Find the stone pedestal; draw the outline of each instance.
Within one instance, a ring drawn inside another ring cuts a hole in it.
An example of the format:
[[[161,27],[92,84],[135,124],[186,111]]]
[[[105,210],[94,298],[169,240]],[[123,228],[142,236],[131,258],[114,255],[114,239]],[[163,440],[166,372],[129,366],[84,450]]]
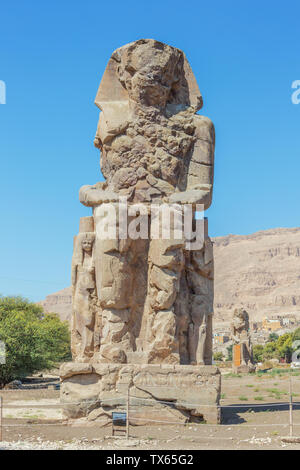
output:
[[[60,370],[61,382],[61,400],[64,415],[69,419],[80,418],[85,418],[89,421],[97,421],[101,425],[111,424],[111,416],[113,411],[126,410],[128,387],[130,391],[130,424],[134,425],[183,423],[188,422],[205,422],[213,424],[221,423],[219,404],[221,384],[221,375],[218,369],[212,366],[166,365],[100,364],[78,363],[64,363]]]
[[[233,373],[238,374],[243,374],[254,373],[256,369],[256,367],[252,364],[247,364],[243,365],[237,365],[239,366],[233,365],[232,369]]]

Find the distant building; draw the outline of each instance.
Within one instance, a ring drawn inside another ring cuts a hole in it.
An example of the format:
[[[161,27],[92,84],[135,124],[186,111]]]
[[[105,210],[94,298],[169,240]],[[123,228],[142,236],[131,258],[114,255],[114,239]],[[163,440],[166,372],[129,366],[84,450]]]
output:
[[[262,322],[262,329],[263,329],[270,332],[274,332],[282,328],[282,323],[281,319],[272,319],[264,318]]]
[[[295,316],[287,316],[282,318],[282,325],[285,327],[291,327],[298,324],[298,322]]]
[[[262,322],[260,321],[253,321],[250,325],[250,329],[254,331],[254,332],[258,332],[257,331],[262,329]]]
[[[230,339],[231,338],[227,335],[214,334],[213,339],[214,344],[223,344],[227,343]]]

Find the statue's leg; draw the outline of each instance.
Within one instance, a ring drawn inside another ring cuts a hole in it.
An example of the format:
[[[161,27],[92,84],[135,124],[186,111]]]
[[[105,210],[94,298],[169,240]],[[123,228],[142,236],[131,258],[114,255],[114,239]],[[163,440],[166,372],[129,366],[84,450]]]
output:
[[[213,311],[211,311],[206,318],[206,338],[205,347],[204,358],[204,362],[207,366],[212,364],[213,352]]]
[[[92,358],[94,353],[94,338],[93,323],[95,322],[89,322],[88,320],[89,325],[85,324],[82,331],[82,353],[84,357],[88,357]]]
[[[132,270],[131,272],[127,251],[120,252],[120,248],[112,250],[108,249],[106,244],[99,258],[99,270],[100,278],[99,282],[100,286],[98,293],[101,309],[101,328],[100,351],[100,358],[105,362],[110,362],[127,363],[126,351],[132,351],[132,338],[129,326],[130,314],[130,305],[132,286]]]
[[[96,314],[91,294],[89,291],[88,302],[88,310],[84,316],[83,319],[84,324],[83,329],[83,339],[82,343],[83,349],[83,355],[92,358],[94,354],[94,336],[95,324]]]
[[[183,364],[190,364],[189,339],[189,326],[191,322],[190,319],[189,294],[189,288],[185,269],[183,269],[181,273],[179,292],[176,299],[175,304],[175,311],[177,319],[178,339],[179,343],[180,363]],[[185,265],[187,259],[185,255]]]
[[[189,342],[190,362],[194,364],[211,364],[212,360],[212,350],[211,327],[213,307],[213,267],[212,246],[209,238],[205,238],[202,249],[190,252],[190,261],[187,273],[190,295],[190,310],[191,322],[189,326]]]
[[[180,287],[180,279],[184,263],[183,250],[184,243],[182,239],[175,239],[171,228],[171,235],[170,239],[152,239],[150,242],[148,262],[149,264],[148,279],[147,312],[148,317],[147,332],[147,343],[146,347],[149,363],[179,363],[178,318],[176,314],[175,303]]]
[[[196,314],[192,314],[191,318],[191,322],[189,325],[189,342],[190,364],[192,365],[201,364],[205,364],[205,346],[207,334],[206,317],[199,312]]]
[[[101,324],[99,353],[96,353],[96,360],[100,362],[104,362],[127,363],[127,357],[126,352],[132,351],[134,341],[130,328],[131,306],[131,301],[133,285],[133,276],[130,263],[131,259],[132,241],[128,238],[120,240],[117,229],[115,238],[103,239],[99,238],[99,226],[103,219],[95,217],[96,232],[95,264],[97,291],[100,306]],[[112,226],[118,215],[118,207],[114,206],[116,209],[116,213],[111,215],[112,219],[108,221]],[[105,223],[110,216],[109,210]]]
[[[77,321],[76,314],[74,310],[74,308],[72,305],[72,315],[71,334],[71,351],[73,360],[75,361],[78,355],[78,351],[80,342],[81,340],[81,336],[79,333],[77,326]]]
[[[94,353],[94,335],[95,313],[91,305],[91,294],[89,290],[77,288],[77,291],[74,297],[73,310],[72,342],[73,348],[72,353],[77,362],[85,362],[91,359]]]
[[[249,358],[247,344],[244,342],[242,342],[241,347],[241,365],[245,365],[246,366],[248,364]]]

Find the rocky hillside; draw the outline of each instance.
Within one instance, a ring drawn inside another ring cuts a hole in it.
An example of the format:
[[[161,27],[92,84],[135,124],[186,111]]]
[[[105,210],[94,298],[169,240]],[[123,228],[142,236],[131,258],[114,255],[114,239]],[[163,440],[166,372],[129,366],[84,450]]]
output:
[[[238,306],[244,306],[249,313],[251,319],[260,319],[266,315],[294,313],[300,314],[300,228],[284,229],[279,228],[255,233],[251,235],[243,236],[230,235],[225,237],[214,238],[215,274],[215,322],[228,320],[231,315],[232,309]]]
[[[70,286],[64,289],[52,294],[48,295],[45,300],[38,303],[43,307],[45,312],[50,313],[58,313],[62,321],[71,321],[72,309],[72,290]]]
[[[214,245],[215,267],[215,323],[230,321],[233,309],[238,306],[242,306],[247,309],[252,319],[261,319],[264,315],[295,313],[300,314],[300,228],[284,229],[279,228],[258,232],[247,236],[230,235],[213,239]],[[71,318],[71,288],[67,288],[48,296],[41,304],[47,312],[57,312],[63,320]]]

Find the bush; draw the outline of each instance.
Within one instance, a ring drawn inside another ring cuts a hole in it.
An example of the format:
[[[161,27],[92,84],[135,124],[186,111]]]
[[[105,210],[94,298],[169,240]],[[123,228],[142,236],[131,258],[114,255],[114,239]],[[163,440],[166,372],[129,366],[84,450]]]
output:
[[[300,328],[293,333],[286,333],[278,337],[277,335],[273,333],[269,336],[269,340],[265,346],[259,345],[253,345],[253,356],[254,362],[259,362],[268,361],[272,359],[283,359],[287,362],[290,362],[293,354],[294,350],[292,345],[294,340],[300,337]]]
[[[266,361],[273,358],[276,358],[277,356],[278,351],[277,350],[277,346],[276,342],[272,341],[274,342],[268,342],[265,346],[263,350],[262,357],[263,361]]]
[[[292,344],[293,340],[292,338],[293,334],[289,333],[287,333],[279,337],[276,343],[277,355],[278,359],[283,358],[288,362],[290,362],[293,351]]]
[[[223,357],[223,353],[221,352],[215,352],[213,355],[214,362],[215,361],[222,361],[224,356]]]
[[[254,363],[257,363],[262,362],[263,358],[264,345],[258,344],[253,346],[253,359]]]
[[[0,340],[5,343],[6,353],[6,363],[0,366],[0,388],[9,382],[15,379],[21,379],[28,374],[53,367],[59,362],[70,359],[70,335],[67,322],[61,322],[57,315],[53,314],[44,315],[42,308],[21,297],[0,297]]]
[[[293,341],[300,340],[300,328],[298,328],[293,332],[292,339]]]
[[[273,342],[278,340],[279,336],[275,333],[274,332],[270,334],[268,340],[268,342]]]
[[[227,347],[227,356],[226,360],[228,361],[232,361],[233,359],[233,345],[231,345]]]

